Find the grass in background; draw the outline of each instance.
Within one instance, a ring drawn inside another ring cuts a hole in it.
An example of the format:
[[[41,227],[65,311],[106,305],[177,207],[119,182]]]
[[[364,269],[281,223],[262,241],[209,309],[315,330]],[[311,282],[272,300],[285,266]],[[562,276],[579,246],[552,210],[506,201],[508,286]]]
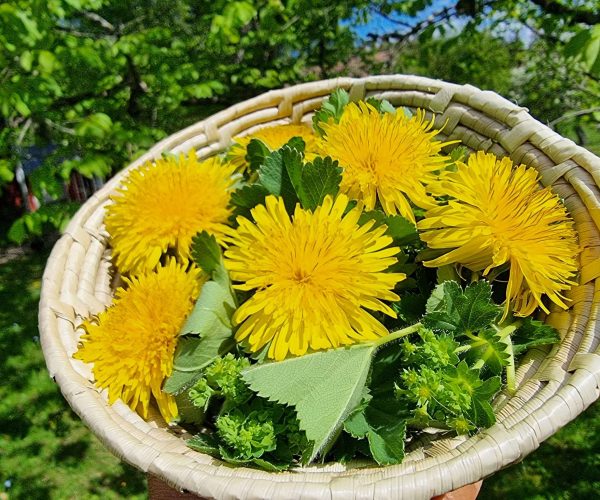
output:
[[[18,257],[0,265],[0,398],[0,500],[24,498],[39,499],[146,499],[145,475],[118,461],[90,432],[66,403],[57,386],[49,376],[42,356],[37,327],[37,315],[41,278],[47,254],[35,254]]]
[[[56,385],[48,376],[40,347],[37,326],[37,313],[42,273],[47,253],[16,256],[0,265],[0,407],[0,500],[24,498],[41,499],[146,499],[145,475],[120,462],[107,451],[69,408]],[[524,498],[529,499],[581,499],[594,498],[600,489],[600,404],[596,403],[576,420],[551,438],[523,462],[498,473],[486,480],[479,498],[484,499]]]

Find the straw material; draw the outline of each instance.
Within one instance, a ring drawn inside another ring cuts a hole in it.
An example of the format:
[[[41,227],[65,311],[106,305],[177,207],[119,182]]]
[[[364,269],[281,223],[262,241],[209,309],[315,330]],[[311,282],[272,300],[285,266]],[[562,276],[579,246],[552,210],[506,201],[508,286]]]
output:
[[[494,93],[415,76],[395,75],[320,81],[269,92],[218,113],[163,140],[105,186],[80,209],[53,250],[44,275],[39,317],[41,340],[49,372],[58,383],[66,399],[89,427],[117,456],[177,488],[208,498],[227,499],[315,499],[428,498],[476,481],[524,457],[589,406],[600,396],[600,332],[597,324],[600,306],[600,159],[536,121],[526,111]],[[215,155],[229,146],[232,138],[277,123],[311,122],[311,115],[325,97],[338,87],[348,90],[353,100],[375,97],[385,98],[397,107],[422,108],[435,115],[436,127],[444,127],[441,136],[459,140],[471,150],[483,149],[539,169],[543,185],[550,185],[563,199],[575,221],[582,250],[579,283],[570,293],[571,307],[567,312],[554,308],[544,320],[558,329],[563,341],[551,348],[533,348],[526,354],[517,371],[518,392],[512,397],[502,392],[495,400],[496,425],[473,436],[438,440],[428,439],[412,444],[404,463],[396,466],[360,468],[332,463],[276,474],[245,468],[236,468],[185,447],[183,429],[167,429],[156,411],[146,423],[121,402],[108,406],[105,393],[94,388],[89,367],[71,357],[77,346],[82,319],[103,309],[110,301],[113,287],[107,238],[103,225],[104,205],[127,171],[168,151],[177,153],[195,149],[200,157]]]

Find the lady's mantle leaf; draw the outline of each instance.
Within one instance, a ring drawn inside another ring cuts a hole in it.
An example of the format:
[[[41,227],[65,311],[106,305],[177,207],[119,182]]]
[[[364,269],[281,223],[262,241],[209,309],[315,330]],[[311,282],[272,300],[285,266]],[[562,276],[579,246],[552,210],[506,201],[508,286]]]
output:
[[[404,443],[406,435],[406,422],[398,417],[398,401],[394,399],[388,400],[381,399],[377,400],[373,399],[368,405],[364,405],[348,417],[344,424],[344,430],[356,438],[367,438],[372,458],[380,465],[389,465],[401,463],[404,457]]]
[[[534,346],[552,344],[560,341],[560,336],[557,330],[551,326],[530,318],[525,318],[520,326],[512,337],[514,355],[517,356]]]
[[[306,432],[307,439],[315,444],[308,460],[313,461],[319,453],[325,452],[341,428],[346,417],[361,401],[370,368],[375,346],[367,343],[355,347],[334,349],[276,362],[255,365],[242,373],[243,378],[250,388],[261,396],[280,403],[295,406],[300,428]]]
[[[460,334],[476,331],[489,327],[500,314],[501,308],[492,302],[491,287],[487,281],[482,280],[468,285],[464,292],[456,281],[448,281],[441,284],[436,287],[427,303],[427,312],[422,322],[425,326],[434,330],[444,330]]]

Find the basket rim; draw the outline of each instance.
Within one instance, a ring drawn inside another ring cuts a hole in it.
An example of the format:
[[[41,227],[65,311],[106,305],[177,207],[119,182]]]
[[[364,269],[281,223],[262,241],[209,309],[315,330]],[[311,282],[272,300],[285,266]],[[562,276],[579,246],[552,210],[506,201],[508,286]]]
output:
[[[522,151],[526,160],[529,145],[537,146],[552,165],[541,172],[542,183],[554,184],[568,180],[576,194],[590,190],[592,199],[584,199],[583,210],[591,219],[596,243],[600,210],[596,188],[600,183],[600,159],[554,132],[530,116],[527,111],[493,92],[412,75],[381,75],[359,78],[345,77],[301,84],[268,92],[225,109],[162,140],[141,157],[120,172],[82,206],[53,250],[46,265],[40,298],[39,321],[41,342],[49,372],[59,385],[67,401],[92,430],[116,455],[144,471],[157,475],[173,486],[210,498],[248,498],[252,497],[327,498],[339,495],[358,498],[396,497],[399,492],[410,498],[428,498],[476,481],[524,457],[554,432],[574,418],[600,396],[600,328],[597,324],[600,265],[583,267],[581,283],[587,287],[585,300],[592,305],[583,312],[568,313],[569,331],[585,321],[591,340],[588,350],[547,366],[547,380],[540,380],[540,391],[550,396],[540,404],[527,398],[527,392],[518,392],[514,400],[534,409],[524,418],[500,422],[442,455],[395,466],[340,470],[334,466],[316,467],[274,474],[243,467],[232,469],[211,458],[189,449],[172,433],[159,428],[156,422],[145,423],[121,401],[109,408],[99,391],[75,369],[68,347],[76,343],[76,327],[81,316],[99,309],[107,299],[96,286],[94,273],[107,277],[107,267],[90,270],[80,265],[93,260],[99,266],[106,265],[105,236],[96,230],[102,219],[102,207],[127,172],[167,151],[177,153],[204,145],[196,150],[198,155],[210,155],[231,141],[236,121],[251,116],[258,126],[280,118],[298,121],[316,100],[321,100],[337,87],[348,89],[351,99],[363,98],[368,91],[386,97],[386,93],[403,93],[418,106],[420,92],[428,96],[426,109],[446,122],[446,130],[464,126],[471,110],[476,110],[481,122],[493,132],[494,122],[506,126],[506,131],[493,138],[479,134],[508,151]],[[465,111],[458,117],[448,112],[449,107]],[[599,207],[598,214],[592,211],[588,204]]]

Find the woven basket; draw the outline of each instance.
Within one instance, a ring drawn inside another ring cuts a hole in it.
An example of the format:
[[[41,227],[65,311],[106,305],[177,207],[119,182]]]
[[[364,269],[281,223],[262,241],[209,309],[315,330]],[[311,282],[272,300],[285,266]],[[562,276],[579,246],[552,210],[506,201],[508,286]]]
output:
[[[600,300],[600,159],[536,121],[526,111],[494,93],[415,76],[393,75],[357,79],[343,78],[304,84],[263,94],[218,113],[163,140],[105,186],[80,209],[50,255],[44,275],[39,320],[43,350],[49,370],[71,406],[109,449],[122,459],[176,487],[208,498],[235,499],[428,498],[479,480],[512,463],[520,460],[595,401],[600,395],[600,334],[597,323]],[[559,330],[563,341],[551,349],[535,347],[526,354],[517,371],[518,391],[512,398],[502,392],[494,402],[498,423],[474,436],[440,440],[426,439],[413,444],[404,462],[398,466],[360,468],[331,463],[278,474],[245,468],[235,468],[186,447],[182,429],[168,429],[156,411],[147,423],[120,401],[109,407],[105,394],[94,387],[89,366],[72,359],[82,330],[77,328],[84,318],[103,310],[110,302],[113,289],[110,253],[103,224],[104,206],[127,171],[168,151],[177,153],[195,149],[200,157],[215,155],[229,146],[232,138],[273,124],[307,122],[326,96],[339,87],[347,89],[353,101],[373,96],[386,99],[396,106],[424,109],[436,115],[436,127],[443,127],[443,136],[459,140],[471,150],[486,150],[539,169],[543,185],[550,185],[563,199],[574,220],[582,247],[579,285],[570,291],[571,307],[568,311],[554,309],[545,319]]]

